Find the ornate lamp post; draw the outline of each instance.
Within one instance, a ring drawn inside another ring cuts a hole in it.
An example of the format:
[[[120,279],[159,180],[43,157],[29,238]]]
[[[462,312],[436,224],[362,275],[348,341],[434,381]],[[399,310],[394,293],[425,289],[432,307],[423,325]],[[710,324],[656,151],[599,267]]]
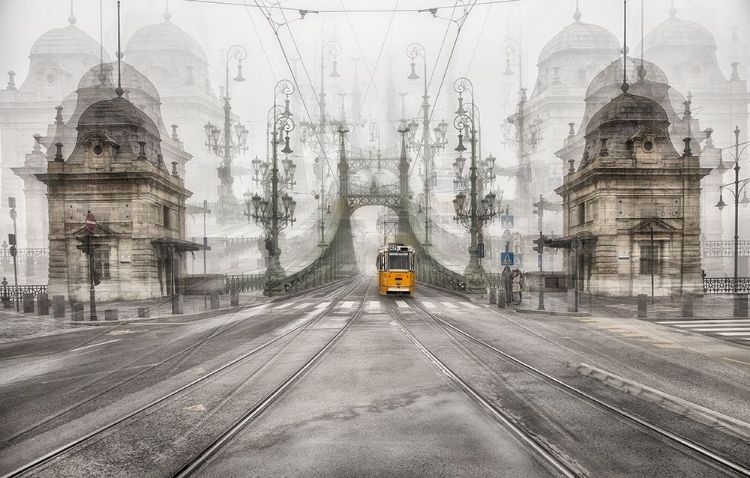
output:
[[[223,135],[219,128],[209,122],[204,126],[207,139],[206,146],[218,156],[223,158],[222,164],[218,169],[218,175],[221,181],[219,196],[219,207],[218,216],[222,219],[227,217],[227,204],[237,203],[232,188],[233,179],[231,171],[232,160],[242,151],[247,150],[247,139],[249,132],[245,126],[238,122],[234,128],[236,137],[233,141],[231,122],[231,110],[229,90],[229,65],[231,59],[236,59],[238,63],[238,72],[233,81],[244,82],[241,62],[248,56],[245,48],[240,45],[234,45],[227,50],[226,58]]]
[[[407,79],[414,80],[419,78],[416,72],[415,58],[421,57],[423,61],[423,77],[424,87],[422,107],[423,111],[422,152],[424,163],[424,185],[425,207],[425,237],[424,246],[430,246],[429,229],[430,225],[429,214],[429,207],[430,187],[433,180],[434,164],[429,122],[429,100],[427,80],[427,65],[425,49],[420,43],[412,43],[407,48],[406,52],[408,57],[411,58],[411,72]],[[443,120],[438,127],[437,132],[442,134],[434,144],[437,147],[443,147],[445,143],[445,134],[447,131],[447,124]],[[417,126],[416,122],[412,121],[408,126],[411,141],[415,137]]]
[[[285,274],[280,262],[280,251],[278,245],[279,231],[295,222],[294,213],[297,204],[288,193],[284,193],[283,197],[279,198],[279,173],[277,149],[280,142],[277,137],[284,135],[285,145],[281,152],[287,155],[293,153],[289,145],[289,133],[296,127],[290,115],[286,115],[289,108],[274,104],[274,114],[271,130],[272,160],[270,167],[270,196],[262,197],[257,194],[251,196],[246,193],[246,198],[248,218],[252,218],[267,231],[266,247],[271,258],[266,271],[266,285],[264,293],[270,296],[283,293],[281,282]],[[276,84],[274,94],[274,103],[278,94],[283,94],[288,98],[294,91],[293,85],[287,80],[281,80]],[[288,175],[293,173],[291,166],[291,160],[285,159],[281,162]]]
[[[470,193],[468,205],[466,201],[466,196],[463,192],[459,192],[453,201],[454,208],[456,215],[454,219],[469,228],[471,236],[468,250],[469,254],[469,262],[464,272],[470,289],[482,289],[484,282],[484,270],[479,260],[479,256],[483,256],[483,238],[481,234],[481,228],[487,223],[491,222],[497,214],[495,206],[496,195],[490,191],[480,202],[477,197],[476,110],[473,103],[462,104],[461,113],[454,118],[454,126],[459,132],[459,144],[455,149],[460,154],[467,150],[463,143],[464,131],[468,129],[470,135],[470,152],[471,162],[469,179],[470,183]]]
[[[741,201],[738,194],[750,183],[750,178],[739,180],[739,173],[740,168],[739,163],[740,155],[750,146],[749,142],[739,144],[739,136],[740,130],[737,125],[734,131],[735,135],[735,152],[734,156],[735,164],[734,169],[735,173],[734,190],[728,189],[733,194],[735,207],[734,212],[734,252],[733,256],[734,262],[733,289],[735,295],[738,291],[738,246],[739,242],[738,227],[738,217],[739,203],[746,207],[750,202],[745,191]],[[721,212],[727,204],[723,201],[723,188],[732,184],[732,182],[719,186],[720,192],[720,199],[716,206]],[[741,151],[740,145],[744,145]]]

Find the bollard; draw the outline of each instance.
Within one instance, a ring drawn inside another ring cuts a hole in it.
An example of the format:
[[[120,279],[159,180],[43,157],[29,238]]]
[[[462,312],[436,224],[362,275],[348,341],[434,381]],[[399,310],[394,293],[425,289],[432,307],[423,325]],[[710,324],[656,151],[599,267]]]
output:
[[[60,318],[65,317],[65,299],[63,295],[54,295],[52,300],[53,310],[53,316],[56,318]]]
[[[73,308],[73,320],[76,321],[83,321],[84,319],[84,305],[81,303],[74,303]]]
[[[12,305],[9,297],[5,296],[3,296],[2,299],[3,307],[4,309],[8,309],[12,308]]]
[[[38,307],[39,311],[38,310],[39,315],[49,315],[49,299],[47,293],[40,293],[37,298]]]
[[[149,318],[150,316],[150,312],[149,308],[143,307],[139,307],[138,310],[138,318]]]
[[[648,306],[648,296],[645,294],[640,294],[637,296],[638,300],[638,313],[637,317],[643,318],[648,316],[647,312]]]
[[[220,301],[219,294],[218,290],[214,290],[216,289],[210,291],[210,308],[213,309],[218,309],[220,306]]]
[[[578,312],[578,305],[576,302],[578,298],[575,289],[567,289],[567,312]]]
[[[503,308],[503,309],[507,307],[505,290],[503,289],[498,289],[497,300],[498,309],[499,308]]]
[[[495,304],[497,300],[497,289],[493,287],[489,287],[489,303],[491,304]]]
[[[33,313],[35,308],[34,305],[34,295],[32,294],[23,294],[23,312],[26,313]]]
[[[744,294],[739,294],[734,297],[734,317],[748,317],[748,296]]]
[[[105,321],[117,321],[118,319],[118,309],[105,309]]]
[[[685,293],[682,297],[682,308],[681,317],[693,317],[693,310],[694,298],[693,294]]]
[[[230,305],[233,306],[239,306],[239,293],[236,291],[232,291],[230,294]]]

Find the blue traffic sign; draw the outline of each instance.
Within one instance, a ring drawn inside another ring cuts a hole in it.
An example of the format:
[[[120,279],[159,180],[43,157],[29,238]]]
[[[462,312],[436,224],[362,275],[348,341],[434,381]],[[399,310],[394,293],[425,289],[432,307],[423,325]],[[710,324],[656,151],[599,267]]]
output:
[[[513,229],[514,227],[514,216],[512,215],[501,215],[500,218],[501,227],[504,228],[509,229]]]
[[[510,252],[501,252],[501,266],[513,266],[514,264],[514,253]]]

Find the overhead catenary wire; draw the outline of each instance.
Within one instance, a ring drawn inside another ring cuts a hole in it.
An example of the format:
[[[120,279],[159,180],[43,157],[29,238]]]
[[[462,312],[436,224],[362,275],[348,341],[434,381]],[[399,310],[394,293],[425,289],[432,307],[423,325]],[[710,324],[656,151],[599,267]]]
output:
[[[302,18],[308,14],[347,13],[390,13],[394,11],[393,9],[375,8],[370,8],[350,10],[329,8],[314,10],[277,5],[275,8],[285,11],[290,11],[299,12]],[[454,6],[447,5],[443,6],[416,8],[405,8],[394,10],[398,13],[429,13],[435,16],[438,11],[455,8]],[[221,0],[182,0],[186,2],[212,4],[230,6],[247,6],[244,0],[239,1]],[[475,2],[475,5],[488,5],[519,2],[523,0],[484,0],[480,2]],[[262,9],[268,7],[259,5],[254,6],[250,5],[250,7]]]
[[[374,81],[374,77],[376,72],[388,37],[391,30],[392,25],[400,0],[397,0],[395,5],[380,49],[378,55],[374,68],[371,71],[370,69],[357,37],[356,31],[352,25],[347,11],[345,14],[348,24],[353,35],[358,49],[363,59],[365,66],[368,70],[370,76],[367,87],[363,96],[361,104],[359,108],[361,110],[365,103],[370,88]],[[393,125],[393,119],[389,117],[387,106],[383,100],[377,85],[374,86],[380,104],[382,105],[385,112],[387,121]],[[340,0],[342,7],[343,9],[343,0]]]

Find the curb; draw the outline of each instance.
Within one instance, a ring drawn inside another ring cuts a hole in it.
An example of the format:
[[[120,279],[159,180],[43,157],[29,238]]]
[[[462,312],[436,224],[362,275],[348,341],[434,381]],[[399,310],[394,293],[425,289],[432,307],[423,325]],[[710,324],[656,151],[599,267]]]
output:
[[[585,312],[573,312],[553,311],[543,310],[529,309],[517,308],[515,310],[517,313],[530,314],[550,315],[555,316],[583,317],[588,317],[592,314]]]
[[[88,320],[80,321],[69,321],[64,323],[69,325],[88,326],[102,326],[119,325],[136,322],[143,322],[155,320],[165,320],[177,318],[186,319],[192,319],[199,320],[237,312],[255,305],[244,305],[212,310],[189,314],[173,314],[144,318],[130,318],[119,320],[102,320],[92,321]]]

